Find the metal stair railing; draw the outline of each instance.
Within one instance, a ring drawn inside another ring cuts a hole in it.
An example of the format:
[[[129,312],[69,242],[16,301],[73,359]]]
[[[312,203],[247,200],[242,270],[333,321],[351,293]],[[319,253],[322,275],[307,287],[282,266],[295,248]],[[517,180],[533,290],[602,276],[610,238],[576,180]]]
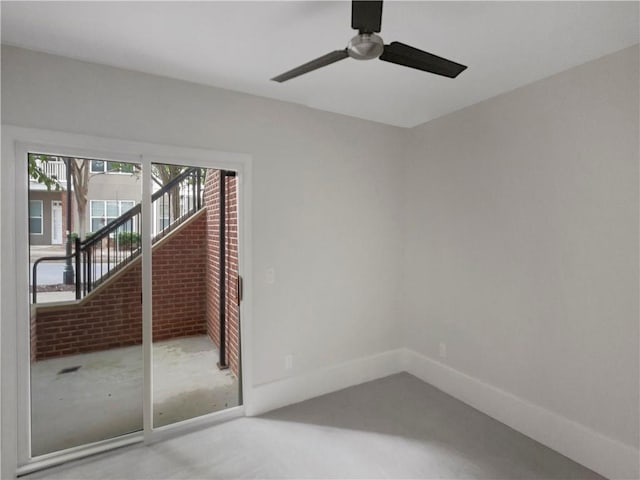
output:
[[[74,251],[70,256],[44,257],[34,262],[32,273],[32,303],[37,303],[37,267],[42,261],[67,260],[71,257],[75,260],[75,296],[77,300],[83,298],[105,281],[141,255],[141,204],[137,204],[126,212],[97,231],[82,242],[79,238],[75,239]],[[186,170],[174,178],[152,195],[152,210],[157,212],[158,220],[152,242],[154,243],[169,233],[203,207],[203,176],[202,169],[193,167]]]

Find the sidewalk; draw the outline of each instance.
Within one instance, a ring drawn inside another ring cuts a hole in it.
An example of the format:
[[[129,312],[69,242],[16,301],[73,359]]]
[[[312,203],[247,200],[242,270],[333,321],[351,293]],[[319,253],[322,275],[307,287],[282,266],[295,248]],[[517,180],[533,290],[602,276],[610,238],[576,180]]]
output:
[[[57,291],[53,292],[37,292],[37,301],[38,305],[48,303],[62,302],[69,301],[75,301],[75,291]]]
[[[64,267],[64,260],[50,262],[46,261],[39,265],[38,285],[46,287],[61,284],[63,279],[62,271]],[[32,245],[30,248],[30,269],[29,274],[31,278],[34,261],[44,257],[59,257],[65,255],[65,245]],[[75,300],[75,291],[71,286],[68,291],[39,291],[37,295],[37,303],[45,303]]]
[[[30,261],[33,262],[38,259],[43,257],[54,256],[65,256],[65,245],[30,245]]]

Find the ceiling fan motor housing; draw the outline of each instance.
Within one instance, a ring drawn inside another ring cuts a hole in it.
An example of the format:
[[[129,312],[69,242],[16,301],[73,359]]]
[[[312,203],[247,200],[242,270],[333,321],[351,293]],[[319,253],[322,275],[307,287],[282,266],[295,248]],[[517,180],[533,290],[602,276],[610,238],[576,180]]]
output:
[[[373,33],[362,33],[357,35],[351,39],[347,47],[347,51],[350,57],[359,60],[367,60],[379,57],[384,52],[384,43],[381,37]]]

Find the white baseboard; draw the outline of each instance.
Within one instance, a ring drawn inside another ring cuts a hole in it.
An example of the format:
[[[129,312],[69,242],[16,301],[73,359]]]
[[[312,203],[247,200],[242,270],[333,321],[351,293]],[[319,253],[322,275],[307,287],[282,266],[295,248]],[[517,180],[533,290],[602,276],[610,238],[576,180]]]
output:
[[[254,387],[251,391],[249,404],[245,406],[247,415],[256,415],[285,406],[366,382],[401,372],[403,349],[397,349],[366,357],[333,366],[320,369],[300,375],[287,378]]]
[[[640,475],[640,453],[637,449],[605,436],[585,426],[486,383],[409,349],[404,349],[404,354],[400,356],[402,363],[402,369],[439,389],[518,431],[610,479],[638,479]]]
[[[640,478],[640,450],[603,435],[579,423],[530,402],[409,349],[401,348],[257,386],[252,389],[250,404],[245,405],[247,415],[255,415],[362,383],[405,371],[533,439],[610,479],[633,480]]]

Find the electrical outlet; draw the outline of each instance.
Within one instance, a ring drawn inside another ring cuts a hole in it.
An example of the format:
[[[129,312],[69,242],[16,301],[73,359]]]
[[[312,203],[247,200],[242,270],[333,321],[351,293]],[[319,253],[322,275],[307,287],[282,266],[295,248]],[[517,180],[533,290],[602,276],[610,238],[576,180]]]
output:
[[[267,268],[265,274],[265,280],[267,284],[274,284],[275,282],[275,269],[273,268]]]
[[[439,354],[440,358],[447,358],[447,346],[445,342],[440,342],[439,347]]]
[[[293,355],[289,354],[284,357],[285,369],[286,370],[292,370],[293,368]]]

